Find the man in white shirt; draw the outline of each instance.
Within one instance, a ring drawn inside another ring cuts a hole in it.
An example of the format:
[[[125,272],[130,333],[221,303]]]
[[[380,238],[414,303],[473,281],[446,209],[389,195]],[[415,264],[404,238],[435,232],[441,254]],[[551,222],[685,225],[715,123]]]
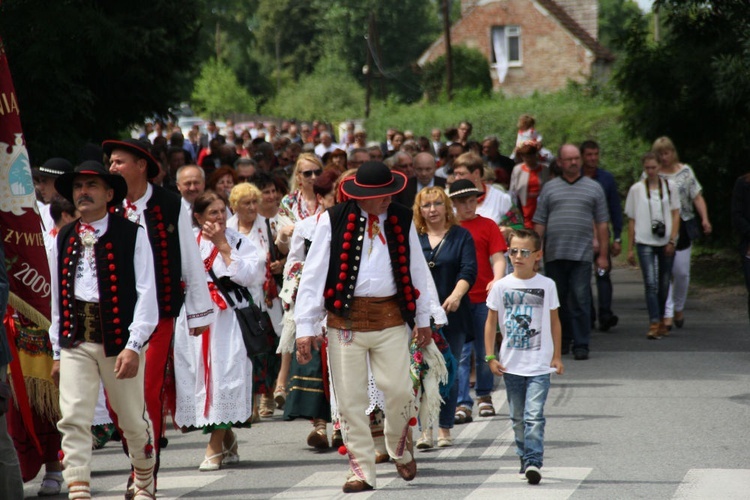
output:
[[[201,168],[195,165],[186,165],[177,169],[176,178],[176,186],[181,195],[183,206],[192,218],[192,207],[195,199],[205,191],[205,171]]]
[[[407,178],[399,172],[392,172],[382,162],[367,162],[360,167],[355,176],[342,181],[340,189],[350,199],[321,214],[300,282],[295,311],[297,358],[302,365],[310,360],[316,332],[315,326],[327,313],[329,364],[352,474],[342,488],[346,494],[375,488],[375,451],[366,411],[368,404],[368,354],[375,381],[385,397],[385,438],[387,451],[396,463],[397,473],[408,482],[414,478],[417,470],[411,447],[409,426],[415,424],[412,385],[409,373],[409,337],[413,334],[419,348],[426,347],[431,341],[428,276],[430,276],[412,220],[412,211],[397,203],[391,203],[392,196],[403,190]]]
[[[333,142],[332,136],[329,132],[325,131],[320,134],[320,143],[315,148],[315,154],[322,158],[326,154],[334,151],[339,146]]]
[[[134,499],[154,498],[154,435],[144,400],[144,357],[141,352],[158,322],[158,314],[152,252],[145,232],[141,227],[108,212],[108,207],[121,203],[128,187],[122,178],[109,175],[100,162],[88,161],[55,180],[56,190],[75,205],[81,216],[79,220],[69,224],[60,231],[50,259],[52,298],[50,336],[54,361],[52,371],[53,379],[59,380],[61,419],[58,424],[62,437],[64,476],[71,498],[90,498],[91,456],[91,427],[101,379],[130,450],[129,456],[134,470]]]
[[[127,193],[119,209],[128,219],[141,225],[146,231],[153,253],[153,267],[156,281],[159,318],[156,330],[152,335],[146,357],[146,368],[145,386],[146,404],[154,426],[156,460],[156,474],[159,469],[159,454],[165,416],[165,401],[174,396],[166,393],[165,380],[174,330],[174,323],[184,303],[191,335],[200,335],[213,322],[214,312],[205,276],[205,269],[192,229],[190,217],[177,194],[148,182],[159,174],[159,165],[150,152],[149,145],[137,140],[105,140],[102,146],[110,161],[109,169],[111,173],[123,177],[127,185]]]

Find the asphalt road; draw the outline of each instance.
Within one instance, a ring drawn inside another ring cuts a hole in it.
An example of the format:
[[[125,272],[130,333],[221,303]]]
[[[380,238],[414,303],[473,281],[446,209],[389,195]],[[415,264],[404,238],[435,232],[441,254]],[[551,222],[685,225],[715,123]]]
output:
[[[554,377],[545,411],[547,416],[545,461],[541,485],[531,487],[519,478],[502,383],[498,384],[494,397],[498,415],[453,428],[454,446],[416,453],[419,471],[416,479],[408,484],[399,478],[392,463],[379,465],[377,489],[353,498],[398,499],[428,498],[599,499],[750,499],[750,328],[742,296],[718,300],[691,289],[684,328],[674,330],[671,336],[657,341],[646,339],[647,318],[639,272],[631,269],[615,269],[615,310],[621,321],[614,330],[593,335],[590,360],[578,362],[566,355],[566,374]],[[243,499],[340,497],[347,467],[346,459],[334,451],[319,453],[307,448],[305,439],[312,426],[306,421],[284,422],[279,413],[250,429],[239,430],[241,463],[212,473],[200,473],[197,468],[203,457],[206,437],[197,432],[186,434],[169,431],[170,446],[163,451],[158,498],[214,498]],[[122,498],[128,464],[117,443],[111,443],[94,454],[93,494],[97,498]],[[26,497],[35,497],[42,475],[25,486]]]

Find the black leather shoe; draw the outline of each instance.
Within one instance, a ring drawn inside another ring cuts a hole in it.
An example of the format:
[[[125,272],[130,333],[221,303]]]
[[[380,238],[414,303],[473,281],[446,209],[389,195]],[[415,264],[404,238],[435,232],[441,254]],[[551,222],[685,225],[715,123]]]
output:
[[[577,360],[587,360],[589,359],[589,355],[588,351],[584,351],[580,350],[574,352],[574,359]]]

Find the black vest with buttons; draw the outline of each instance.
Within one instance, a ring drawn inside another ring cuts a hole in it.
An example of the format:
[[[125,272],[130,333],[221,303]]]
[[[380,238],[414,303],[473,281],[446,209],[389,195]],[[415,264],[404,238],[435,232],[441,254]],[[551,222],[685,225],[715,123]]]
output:
[[[101,235],[93,246],[96,264],[99,299],[99,310],[104,351],[107,357],[117,356],[124,348],[129,338],[129,327],[133,320],[137,296],[134,263],[136,237],[139,226],[121,217],[109,216],[107,231]],[[60,313],[59,334],[59,345],[64,348],[69,348],[81,343],[83,339],[77,337],[77,317],[75,291],[75,282],[77,267],[83,252],[83,246],[77,231],[78,220],[63,227],[57,238],[58,260],[58,305]]]
[[[367,236],[367,216],[360,215],[360,209],[354,199],[331,207],[328,212],[331,220],[331,249],[327,276],[324,290],[325,298],[325,308],[332,313],[346,318],[350,316],[364,240]],[[391,203],[388,209],[383,233],[386,239],[391,260],[391,269],[397,290],[397,298],[403,320],[413,328],[415,320],[416,300],[420,292],[414,288],[411,277],[409,236],[413,215],[412,210],[396,203]]]
[[[148,237],[153,253],[159,311],[159,319],[177,317],[184,301],[184,293],[181,283],[182,272],[181,265],[181,256],[178,223],[180,211],[182,206],[181,197],[159,186],[152,185],[152,195],[148,201],[143,214],[148,232]],[[118,206],[109,210],[124,216],[123,206]]]

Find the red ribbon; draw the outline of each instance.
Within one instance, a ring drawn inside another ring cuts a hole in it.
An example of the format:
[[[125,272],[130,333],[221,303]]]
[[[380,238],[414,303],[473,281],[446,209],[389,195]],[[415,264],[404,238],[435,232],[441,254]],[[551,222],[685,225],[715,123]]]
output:
[[[212,300],[218,306],[220,310],[224,310],[227,308],[227,304],[223,298],[217,287],[214,282],[208,282],[208,286]]]
[[[368,225],[367,229],[368,233],[368,237],[372,240],[374,238],[373,231],[373,227],[375,224],[379,224],[379,215],[372,214],[368,214]],[[378,235],[380,240],[384,245],[386,242],[383,233],[379,229],[378,225]]]
[[[208,417],[212,399],[211,396],[212,392],[211,373],[211,360],[210,337],[211,330],[209,327],[202,335],[202,355],[204,370],[204,382],[206,395],[203,416]]]
[[[12,316],[14,311],[10,306],[8,306],[3,321],[8,336],[10,351],[12,358],[10,365],[12,377],[11,381],[16,397],[16,401],[23,423],[32,442],[41,457],[43,452],[41,445],[35,432],[33,419],[20,361],[17,350],[16,341],[17,343],[18,333]]]
[[[95,232],[95,228],[91,225],[86,223],[80,222],[79,221],[79,225],[77,229],[78,235],[83,234],[88,231],[89,232],[93,233]]]

